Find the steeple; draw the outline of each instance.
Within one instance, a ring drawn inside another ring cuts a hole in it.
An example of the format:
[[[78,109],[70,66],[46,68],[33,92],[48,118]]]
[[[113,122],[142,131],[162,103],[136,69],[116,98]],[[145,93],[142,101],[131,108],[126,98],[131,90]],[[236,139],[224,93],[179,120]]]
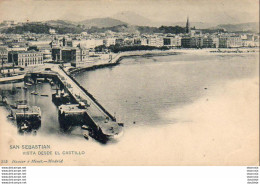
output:
[[[190,32],[190,28],[189,17],[187,17],[186,27],[185,31],[187,31],[185,32],[189,34]]]

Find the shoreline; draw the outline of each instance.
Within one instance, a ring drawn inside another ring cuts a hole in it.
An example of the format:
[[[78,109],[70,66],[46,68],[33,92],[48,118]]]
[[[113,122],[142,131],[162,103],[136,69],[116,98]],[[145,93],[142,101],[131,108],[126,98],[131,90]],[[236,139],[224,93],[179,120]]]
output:
[[[120,61],[126,58],[133,57],[146,57],[163,56],[176,55],[181,53],[174,52],[176,51],[174,50],[170,50],[166,51],[141,51],[125,52],[117,54],[114,58],[106,63],[99,64],[101,63],[96,63],[92,65],[87,66],[78,68],[73,68],[72,70],[68,71],[70,75],[72,74],[76,74],[80,72],[87,71],[91,71],[102,68],[115,66],[121,63],[120,62]]]
[[[131,51],[123,52],[118,54],[112,59],[107,63],[103,63],[101,64],[97,63],[87,66],[78,68],[74,68],[69,71],[68,71],[71,76],[72,73],[72,75],[76,74],[80,72],[89,71],[91,71],[102,68],[115,66],[121,63],[119,62],[125,58],[134,57],[148,57],[161,56],[165,56],[181,54],[246,54],[259,53],[259,48],[209,48],[201,49],[183,48],[181,49],[160,50],[155,50],[135,51]]]

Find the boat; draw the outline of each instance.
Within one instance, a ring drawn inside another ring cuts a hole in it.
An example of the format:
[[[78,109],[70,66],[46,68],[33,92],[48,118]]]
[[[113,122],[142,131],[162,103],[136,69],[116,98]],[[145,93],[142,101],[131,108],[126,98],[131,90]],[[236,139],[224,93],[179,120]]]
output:
[[[34,91],[32,91],[31,94],[34,95],[38,95],[38,93]]]
[[[18,101],[13,105],[12,106],[11,113],[10,117],[11,116],[16,120],[17,126],[20,132],[24,132],[25,131],[30,132],[30,131],[39,129],[41,125],[41,111],[40,107],[36,106],[28,106],[26,100],[20,100],[22,101]]]
[[[13,120],[14,120],[14,118],[11,114],[7,116],[8,119]]]
[[[41,94],[40,96],[48,97],[48,95],[46,94]]]
[[[27,130],[29,128],[26,124],[25,122],[21,127],[21,130]]]
[[[39,84],[44,82],[45,80],[45,78],[37,78],[37,83],[39,83]]]
[[[89,140],[89,136],[85,133],[83,135],[86,140]]]
[[[61,92],[59,93],[57,89],[56,93],[53,93],[52,96],[52,100],[54,104],[58,106],[62,104],[66,104],[70,102],[70,97],[68,93]]]
[[[28,86],[32,86],[32,84],[30,83],[24,83]]]
[[[90,130],[90,128],[86,125],[82,125],[82,127],[81,128],[85,130]]]

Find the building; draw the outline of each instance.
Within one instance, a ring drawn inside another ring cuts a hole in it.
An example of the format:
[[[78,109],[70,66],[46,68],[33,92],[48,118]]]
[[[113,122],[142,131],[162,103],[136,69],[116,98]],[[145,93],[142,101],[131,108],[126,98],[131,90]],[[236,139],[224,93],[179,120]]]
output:
[[[48,48],[41,50],[40,52],[44,53],[43,54],[43,61],[46,62],[51,62],[52,60],[52,56],[51,49],[46,49]]]
[[[185,32],[188,34],[190,34],[191,28],[190,29],[189,17],[187,17],[186,27],[185,28]]]
[[[202,31],[201,30],[193,29],[194,30],[190,30],[190,33],[192,37],[195,36],[202,36]]]
[[[71,62],[76,62],[77,54],[77,49],[79,48],[73,47],[58,47],[56,48],[52,48],[52,60],[54,61]]]
[[[57,33],[56,32],[55,29],[51,29],[50,27],[49,32],[52,36],[53,35]]]
[[[171,40],[172,42],[172,46],[180,47],[181,45],[181,37],[179,36],[174,36],[174,38],[173,36]]]
[[[203,38],[203,48],[217,48],[218,47],[215,42],[214,42],[212,37],[210,36],[206,36],[204,37]]]
[[[76,48],[66,47],[64,48],[62,48],[61,53],[62,53],[61,58],[62,61],[65,62],[75,62],[76,60]]]
[[[242,40],[242,46],[247,47],[255,47],[259,46],[259,41],[258,37],[252,34],[249,34],[245,36],[241,36]]]
[[[242,41],[241,37],[237,36],[223,36],[225,37],[220,37],[219,40],[219,47],[222,48],[235,48],[242,47],[243,43],[242,45]]]
[[[26,47],[8,47],[7,50],[10,51],[27,51],[28,48]]]
[[[107,47],[109,47],[111,45],[115,45],[116,43],[116,39],[114,38],[108,38],[103,40],[103,44]]]
[[[163,46],[173,47],[177,47],[181,46],[181,37],[177,36],[170,36],[168,37],[164,37],[163,40]]]
[[[80,65],[85,63],[89,55],[89,51],[84,47],[79,47],[81,46],[77,47],[76,52],[76,65]]]
[[[169,37],[165,37],[167,38],[163,38],[163,45],[166,46],[171,46],[171,38]]]
[[[147,44],[148,46],[161,47],[165,44],[164,43],[163,37],[155,36],[151,37],[148,37],[147,40]]]
[[[184,48],[191,48],[191,37],[182,37],[181,40],[181,46]]]
[[[61,40],[54,38],[56,39],[52,40],[50,44],[51,48],[59,47],[63,46],[63,40]]]
[[[52,60],[55,61],[61,61],[62,60],[61,57],[62,53],[61,55],[61,48],[57,47],[58,48],[52,48],[51,52],[52,54]]]
[[[203,38],[201,37],[191,37],[190,46],[192,48],[202,48],[203,46]]]
[[[122,38],[116,38],[115,43],[117,45],[123,45],[124,43],[124,39]]]
[[[89,39],[87,40],[72,40],[72,42],[71,46],[73,47],[77,47],[79,45],[84,47],[88,49],[93,49],[98,46],[103,45],[103,39]]]
[[[30,51],[12,51],[8,53],[8,63],[14,63],[14,65],[20,66],[22,67],[38,65],[43,64],[43,53],[32,50]]]
[[[50,45],[52,41],[53,40],[41,40],[37,41],[30,41],[28,42],[28,46],[34,46],[41,47],[45,47],[49,46],[50,48]]]
[[[184,48],[202,48],[203,46],[203,38],[201,37],[195,37],[185,36],[187,37],[183,37],[181,40],[181,46]]]
[[[8,52],[7,47],[0,47],[0,60],[1,64],[3,64],[7,63],[8,59]]]
[[[39,51],[43,53],[43,58],[44,62],[48,62],[52,61],[51,46],[51,40],[42,40],[40,41],[32,41],[28,42],[28,46],[29,46],[28,50],[32,50]]]

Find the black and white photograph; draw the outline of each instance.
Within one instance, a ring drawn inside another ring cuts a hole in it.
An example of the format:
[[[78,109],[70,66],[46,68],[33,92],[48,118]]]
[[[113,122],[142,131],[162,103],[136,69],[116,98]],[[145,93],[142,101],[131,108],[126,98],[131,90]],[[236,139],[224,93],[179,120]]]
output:
[[[1,166],[259,166],[259,0],[253,0],[132,0],[0,0],[0,148]]]

